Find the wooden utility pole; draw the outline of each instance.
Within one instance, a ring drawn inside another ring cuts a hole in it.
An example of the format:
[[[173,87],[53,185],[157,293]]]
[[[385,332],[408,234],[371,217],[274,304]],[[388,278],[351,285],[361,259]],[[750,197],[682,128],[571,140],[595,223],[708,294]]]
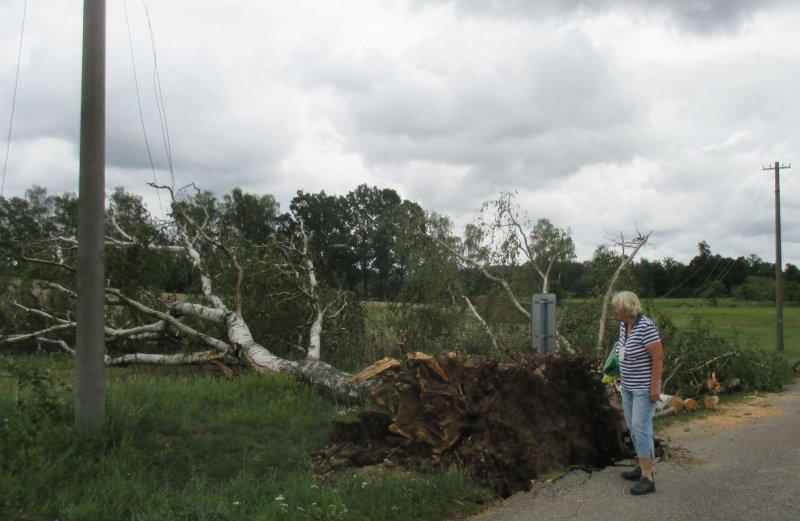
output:
[[[783,317],[783,304],[782,300],[783,280],[783,271],[781,245],[780,193],[780,184],[779,177],[781,169],[789,169],[792,165],[782,165],[778,162],[774,162],[774,166],[761,168],[766,171],[774,170],[775,188],[775,248],[776,252],[775,271],[775,289],[776,311],[776,352],[784,352]]]
[[[78,430],[87,431],[96,429],[105,424],[105,327],[104,258],[105,218],[105,25],[106,11],[105,0],[84,0],[81,107],[79,189],[76,352],[75,393],[75,425]]]

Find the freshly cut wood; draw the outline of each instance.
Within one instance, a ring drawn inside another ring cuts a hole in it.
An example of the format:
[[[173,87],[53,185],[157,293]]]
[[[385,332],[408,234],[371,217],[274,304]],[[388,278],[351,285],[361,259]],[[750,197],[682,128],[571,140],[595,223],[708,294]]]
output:
[[[719,397],[716,395],[709,395],[704,398],[703,403],[704,401],[704,406],[708,409],[713,409],[719,402]]]
[[[716,372],[712,372],[708,379],[707,379],[699,386],[698,390],[698,394],[709,393],[717,393],[721,390],[721,386],[716,376]]]
[[[698,404],[696,400],[691,398],[685,400],[684,405],[684,409],[687,411],[691,412],[695,412],[698,408]]]
[[[435,358],[429,354],[418,352],[413,353],[407,353],[407,361],[420,361],[424,363],[429,367],[445,382],[449,382],[449,378],[447,374]]]
[[[349,382],[354,383],[359,383],[367,380],[381,374],[382,373],[387,370],[398,367],[401,365],[399,361],[391,357],[387,357],[367,367],[349,379]]]
[[[684,408],[685,402],[684,400],[681,396],[677,395],[671,399],[669,403],[669,407],[676,409],[678,411],[682,411]]]

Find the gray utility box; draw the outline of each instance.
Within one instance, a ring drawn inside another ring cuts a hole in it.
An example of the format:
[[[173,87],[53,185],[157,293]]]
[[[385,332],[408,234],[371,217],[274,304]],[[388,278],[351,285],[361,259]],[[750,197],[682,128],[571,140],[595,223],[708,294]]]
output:
[[[531,329],[532,335],[532,346],[533,350],[543,354],[552,353],[556,351],[556,294],[535,294],[532,298],[532,325]]]

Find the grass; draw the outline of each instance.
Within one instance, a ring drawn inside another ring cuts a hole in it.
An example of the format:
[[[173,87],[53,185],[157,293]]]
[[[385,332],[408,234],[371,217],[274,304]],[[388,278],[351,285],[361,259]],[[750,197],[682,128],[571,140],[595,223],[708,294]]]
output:
[[[106,428],[92,435],[82,435],[71,429],[71,392],[59,383],[72,377],[69,361],[49,363],[38,360],[36,364],[43,375],[43,365],[52,365],[47,377],[37,383],[61,405],[53,408],[38,398],[37,389],[20,379],[16,402],[10,393],[0,394],[0,416],[6,420],[0,435],[0,519],[29,520],[226,520],[445,519],[474,512],[491,496],[458,470],[435,474],[375,477],[351,472],[334,483],[320,481],[313,476],[310,455],[325,443],[333,417],[348,412],[291,378],[250,374],[229,381],[208,373],[181,375],[174,372],[114,370],[108,372]]]
[[[706,299],[672,299],[667,298],[643,302],[647,312],[655,316],[659,313],[667,315],[680,328],[687,326],[695,316],[708,322],[714,333],[727,338],[736,339],[739,345],[767,351],[775,350],[776,343],[776,315],[774,305],[749,305],[729,299],[720,299],[716,305],[712,305]],[[784,341],[784,352],[787,360],[793,364],[800,359],[800,307],[788,306],[783,309]]]

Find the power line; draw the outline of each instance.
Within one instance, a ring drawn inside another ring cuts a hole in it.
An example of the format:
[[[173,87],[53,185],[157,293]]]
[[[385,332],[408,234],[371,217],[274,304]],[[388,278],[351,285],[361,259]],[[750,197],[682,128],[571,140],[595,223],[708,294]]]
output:
[[[716,287],[722,284],[723,280],[728,274],[732,269],[736,262],[736,259],[730,259],[730,262],[721,270],[719,274],[711,284],[709,284],[704,294],[705,297],[708,297]],[[724,260],[721,257],[720,260]]]
[[[23,4],[22,27],[20,33],[20,39],[14,84],[12,98],[12,103],[9,126],[7,139],[7,143],[3,169],[2,182],[0,182],[0,197],[2,197],[4,193],[4,187],[10,150],[16,101],[16,97],[19,78],[21,59],[23,44],[25,27],[25,23],[27,7],[27,0],[24,0]]]
[[[750,190],[750,193],[754,195],[749,206],[748,211],[740,212],[741,218],[733,230],[729,237],[735,233],[747,222],[752,222],[753,209],[760,206],[763,196],[762,190]],[[655,298],[660,299],[669,297],[699,273],[701,273],[708,264],[712,261],[713,257],[709,255],[702,264],[695,269],[678,284],[662,295]],[[694,298],[699,292],[705,283],[716,270],[718,265],[722,258],[720,257],[717,261],[717,263],[703,281],[697,288],[692,295]],[[714,287],[723,275],[719,275],[717,279],[712,283],[711,288]],[[723,248],[728,244],[723,243]]]
[[[134,79],[135,88],[139,113],[143,136],[153,176],[154,184],[158,185],[157,175],[147,134],[138,82],[138,77],[133,44],[127,6],[127,0],[123,1],[131,57]],[[160,195],[160,191],[157,191],[158,200],[162,215],[164,215],[164,210]]]
[[[155,39],[147,0],[142,0],[148,26],[154,63],[154,89],[156,97],[156,101],[162,132],[162,139],[165,149],[166,155],[171,177],[171,185],[174,190],[175,184],[174,169],[165,104],[163,98],[163,92],[161,86]]]

